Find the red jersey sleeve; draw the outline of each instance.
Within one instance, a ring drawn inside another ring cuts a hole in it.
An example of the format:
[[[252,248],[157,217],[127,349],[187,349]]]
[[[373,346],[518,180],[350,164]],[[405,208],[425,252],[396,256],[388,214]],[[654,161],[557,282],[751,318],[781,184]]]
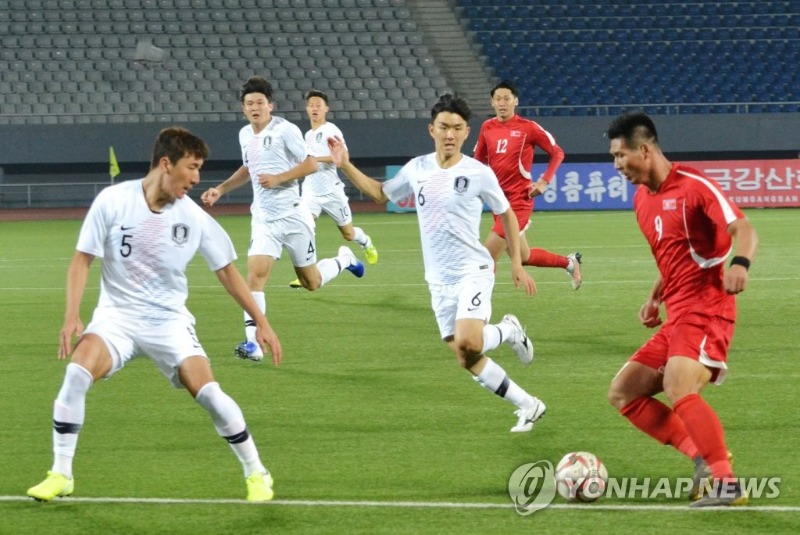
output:
[[[539,147],[547,153],[549,157],[547,167],[541,177],[549,184],[553,179],[557,169],[564,159],[564,151],[556,142],[554,137],[537,123],[530,120],[529,138],[532,148]],[[539,179],[533,177],[534,181]]]
[[[485,133],[485,129],[486,123],[484,122],[481,127],[479,133],[477,141],[473,151],[474,153],[474,158],[482,163],[488,165],[488,153],[486,140]]]

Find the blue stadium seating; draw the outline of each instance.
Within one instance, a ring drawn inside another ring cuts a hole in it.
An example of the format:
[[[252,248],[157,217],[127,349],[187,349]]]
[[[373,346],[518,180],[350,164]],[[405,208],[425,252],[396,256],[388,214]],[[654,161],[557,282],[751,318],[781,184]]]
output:
[[[767,1],[707,2],[672,0],[630,0],[623,2],[548,0],[509,0],[493,2],[482,0],[459,0],[459,11],[465,18],[465,25],[479,44],[498,78],[509,78],[519,85],[521,107],[535,107],[537,113],[563,115],[598,113],[596,106],[646,106],[683,113],[782,112],[797,110],[800,99],[800,78],[797,67],[800,50],[800,1]],[[560,107],[547,111],[548,106]]]

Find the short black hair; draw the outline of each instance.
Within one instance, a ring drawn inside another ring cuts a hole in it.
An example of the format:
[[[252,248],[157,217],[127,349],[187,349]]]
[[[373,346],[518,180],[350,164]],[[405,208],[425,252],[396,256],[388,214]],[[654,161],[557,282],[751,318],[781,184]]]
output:
[[[306,102],[311,98],[316,97],[320,98],[324,101],[327,106],[328,102],[328,98],[327,94],[319,90],[315,89],[310,89],[305,95]]]
[[[499,82],[492,88],[490,92],[490,96],[493,97],[497,89],[507,89],[511,92],[514,97],[519,97],[517,89],[513,83],[506,79],[504,79]]]
[[[605,135],[607,139],[611,140],[619,138],[624,139],[626,145],[633,147],[639,146],[644,142],[649,142],[658,145],[658,137],[656,128],[654,122],[647,114],[642,111],[625,112],[613,120],[606,131]]]
[[[185,128],[181,127],[169,127],[161,130],[158,135],[154,145],[151,161],[151,169],[157,168],[159,160],[166,156],[173,165],[186,156],[193,156],[203,160],[208,158],[210,151],[205,141]]]
[[[439,113],[446,112],[454,113],[460,115],[464,120],[468,122],[473,114],[467,103],[462,97],[450,93],[442,94],[433,106],[431,110],[431,117],[433,121]]]
[[[269,102],[273,102],[273,88],[271,83],[265,78],[261,76],[252,76],[242,85],[240,95],[240,101],[244,102],[245,96],[251,93],[259,93],[264,94]]]

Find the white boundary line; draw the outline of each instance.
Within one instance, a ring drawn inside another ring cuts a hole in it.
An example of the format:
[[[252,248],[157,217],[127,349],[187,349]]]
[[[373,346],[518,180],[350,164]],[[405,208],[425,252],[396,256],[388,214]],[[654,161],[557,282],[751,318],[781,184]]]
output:
[[[430,508],[453,509],[515,509],[511,503],[449,502],[379,501],[317,500],[274,500],[265,504],[254,504],[242,499],[202,499],[103,497],[66,497],[56,499],[52,503],[142,504],[213,505],[260,505],[306,507],[353,507],[376,508]],[[547,509],[578,511],[656,511],[667,512],[704,511],[788,513],[800,513],[800,506],[752,506],[691,509],[686,505],[651,505],[597,504],[550,504]],[[19,502],[28,501],[35,503],[29,496],[0,496],[0,502]]]

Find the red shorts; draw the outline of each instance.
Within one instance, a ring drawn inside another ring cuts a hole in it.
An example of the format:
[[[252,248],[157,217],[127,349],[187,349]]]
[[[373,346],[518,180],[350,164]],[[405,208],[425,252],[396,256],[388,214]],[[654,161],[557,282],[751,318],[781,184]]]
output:
[[[520,233],[524,232],[528,227],[530,223],[530,218],[532,211],[532,207],[530,203],[524,206],[520,203],[511,204],[511,207],[515,214],[519,225]],[[493,232],[502,238],[506,238],[501,218],[497,215],[494,215],[494,224],[491,230]]]
[[[721,384],[727,371],[727,352],[734,333],[734,322],[717,316],[711,317],[700,314],[693,313],[684,315],[674,322],[666,322],[630,359],[662,372],[669,358],[676,356],[687,357],[696,360],[710,369],[712,373],[712,383]]]

